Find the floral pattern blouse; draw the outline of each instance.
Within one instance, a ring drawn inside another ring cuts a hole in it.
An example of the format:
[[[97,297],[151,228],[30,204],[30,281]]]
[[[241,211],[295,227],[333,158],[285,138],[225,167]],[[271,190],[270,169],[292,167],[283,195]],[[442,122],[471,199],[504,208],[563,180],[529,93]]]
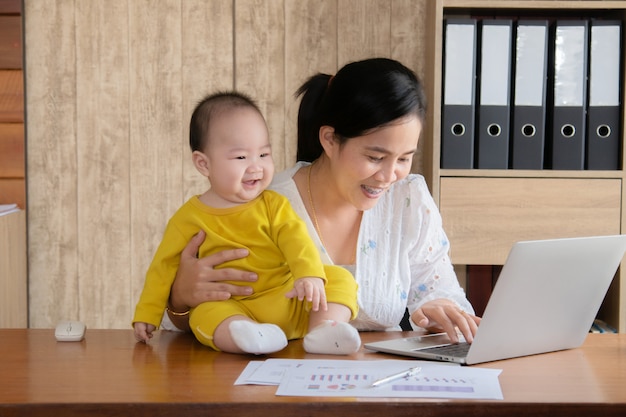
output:
[[[459,283],[448,255],[449,242],[443,229],[441,216],[422,176],[411,174],[406,178],[393,184],[373,208],[364,212],[358,239],[358,251],[355,266],[346,266],[353,274],[358,284],[359,315],[352,323],[358,330],[379,330],[398,329],[406,307],[412,313],[427,301],[442,298],[450,299],[467,312],[474,313]],[[308,231],[319,249],[323,263],[333,264],[324,249],[293,180],[293,175],[308,163],[300,162],[293,167],[276,175],[271,188],[287,197],[296,211],[307,223]]]

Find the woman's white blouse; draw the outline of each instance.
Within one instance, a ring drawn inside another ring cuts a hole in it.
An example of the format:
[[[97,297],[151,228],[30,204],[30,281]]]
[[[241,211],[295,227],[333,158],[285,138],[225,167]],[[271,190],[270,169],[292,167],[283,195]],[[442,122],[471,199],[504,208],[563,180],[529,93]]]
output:
[[[374,330],[397,329],[407,306],[411,314],[427,301],[444,297],[455,302],[466,312],[474,312],[459,284],[448,255],[449,243],[442,226],[441,216],[422,176],[412,174],[403,180],[397,182],[382,196],[374,207],[364,212],[358,239],[358,248],[355,268],[350,268],[358,284],[358,296],[359,312],[357,317],[352,323],[358,330]],[[270,188],[286,196],[296,211],[306,221],[309,233],[318,247],[324,263],[329,264],[333,263],[326,252],[306,210],[293,178],[298,169],[309,164],[300,161],[297,165],[276,175]]]

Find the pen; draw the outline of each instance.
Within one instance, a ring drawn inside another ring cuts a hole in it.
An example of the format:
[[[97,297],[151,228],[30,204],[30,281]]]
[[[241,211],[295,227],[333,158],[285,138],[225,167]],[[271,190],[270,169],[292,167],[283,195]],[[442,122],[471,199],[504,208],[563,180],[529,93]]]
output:
[[[370,387],[376,387],[401,378],[413,376],[417,374],[421,371],[421,367],[414,367],[395,374],[393,374],[377,380],[372,383]]]

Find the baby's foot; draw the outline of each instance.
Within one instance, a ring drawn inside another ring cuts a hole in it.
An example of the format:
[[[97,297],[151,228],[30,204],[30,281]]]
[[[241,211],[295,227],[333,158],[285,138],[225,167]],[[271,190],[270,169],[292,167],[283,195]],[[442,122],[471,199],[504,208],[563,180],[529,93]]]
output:
[[[305,351],[309,353],[328,354],[346,355],[359,351],[361,344],[361,340],[358,331],[351,324],[344,322],[338,322],[331,320],[327,320],[310,331],[304,338],[303,344]]]
[[[259,355],[279,351],[286,347],[288,342],[286,336],[280,327],[273,324],[265,323],[259,323],[243,320],[237,320],[229,323],[229,331],[234,342],[243,352]]]

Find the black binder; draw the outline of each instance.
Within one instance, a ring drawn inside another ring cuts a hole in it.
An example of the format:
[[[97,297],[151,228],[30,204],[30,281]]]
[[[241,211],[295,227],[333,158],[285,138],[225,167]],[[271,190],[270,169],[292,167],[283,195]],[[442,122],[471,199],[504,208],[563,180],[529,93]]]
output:
[[[475,97],[476,59],[476,19],[446,19],[444,26],[445,30],[442,120],[441,157],[441,168],[449,168],[468,169],[473,168],[474,149]]]
[[[621,111],[620,102],[620,73],[621,23],[617,21],[592,21],[590,25],[589,66],[589,92],[586,152],[588,170],[619,170],[620,156],[620,115]]]
[[[544,163],[545,129],[546,117],[546,99],[548,56],[548,22],[544,20],[519,20],[516,28],[514,82],[511,142],[511,168],[516,169],[543,169]]]
[[[507,19],[495,20],[484,19],[481,23],[480,43],[479,98],[477,138],[477,169],[507,169],[509,160],[510,104],[512,53],[512,21]]]
[[[551,168],[559,170],[584,170],[585,156],[585,140],[587,77],[587,64],[588,44],[587,37],[588,25],[587,21],[578,20],[574,21],[557,21],[554,35],[553,80],[552,132],[551,151]]]

